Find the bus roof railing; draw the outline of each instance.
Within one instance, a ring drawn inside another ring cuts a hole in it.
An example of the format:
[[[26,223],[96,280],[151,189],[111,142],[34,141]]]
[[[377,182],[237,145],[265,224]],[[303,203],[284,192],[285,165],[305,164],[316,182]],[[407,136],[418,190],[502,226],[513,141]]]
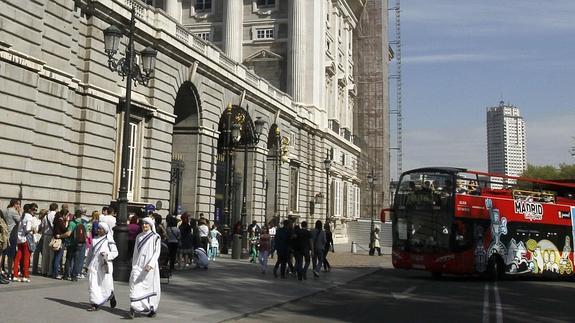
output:
[[[572,188],[575,188],[575,183],[560,182],[556,181],[540,179],[528,178],[508,175],[492,173],[477,171],[469,170],[465,170],[462,172],[484,176],[493,177],[504,178],[511,179],[519,181],[523,181],[540,184],[553,185]]]

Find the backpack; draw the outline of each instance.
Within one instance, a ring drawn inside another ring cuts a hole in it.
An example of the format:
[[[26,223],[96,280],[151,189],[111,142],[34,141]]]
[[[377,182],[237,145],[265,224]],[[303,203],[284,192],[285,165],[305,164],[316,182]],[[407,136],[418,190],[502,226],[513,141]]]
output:
[[[75,229],[74,237],[76,242],[77,243],[81,244],[86,242],[86,229],[83,223],[78,223]]]

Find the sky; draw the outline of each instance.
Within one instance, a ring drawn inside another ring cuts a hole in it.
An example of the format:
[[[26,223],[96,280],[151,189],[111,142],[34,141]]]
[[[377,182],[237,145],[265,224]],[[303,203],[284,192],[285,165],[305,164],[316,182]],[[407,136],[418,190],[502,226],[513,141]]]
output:
[[[403,170],[426,166],[454,166],[487,171],[486,107],[498,105],[500,101],[519,107],[526,124],[527,144],[527,162],[536,165],[558,165],[562,163],[575,163],[575,158],[571,157],[569,150],[575,143],[575,0],[465,0],[401,0],[401,7],[403,147]],[[395,107],[395,82],[390,81],[391,109]],[[390,41],[394,40],[394,12],[390,11]],[[395,117],[391,116],[392,135],[395,131]],[[390,74],[396,74],[393,62],[390,66]],[[393,171],[397,167],[392,163],[392,178],[397,178]],[[394,135],[390,146],[396,147]],[[388,0],[391,8],[396,0]]]

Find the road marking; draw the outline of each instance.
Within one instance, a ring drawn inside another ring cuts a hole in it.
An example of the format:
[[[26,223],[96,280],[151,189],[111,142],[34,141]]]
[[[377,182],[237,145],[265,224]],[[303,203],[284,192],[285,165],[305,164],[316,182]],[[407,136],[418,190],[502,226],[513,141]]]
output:
[[[493,288],[494,288],[495,299],[496,307],[496,321],[497,323],[501,323],[503,322],[502,317],[502,306],[499,292],[498,288],[497,283],[495,283]]]
[[[396,299],[400,300],[401,299],[405,299],[410,297],[412,295],[408,295],[412,292],[418,287],[415,286],[413,286],[406,289],[406,290],[400,293],[392,293],[392,296]]]
[[[495,307],[496,323],[503,323],[502,307],[501,300],[498,287],[496,283],[491,286],[493,290],[494,296]],[[483,309],[482,313],[483,317],[482,322],[485,323],[490,323],[490,311],[489,290],[490,284],[485,284],[484,294]]]
[[[489,323],[489,285],[487,284],[485,284],[484,292],[483,311],[483,318],[482,322],[485,323]]]

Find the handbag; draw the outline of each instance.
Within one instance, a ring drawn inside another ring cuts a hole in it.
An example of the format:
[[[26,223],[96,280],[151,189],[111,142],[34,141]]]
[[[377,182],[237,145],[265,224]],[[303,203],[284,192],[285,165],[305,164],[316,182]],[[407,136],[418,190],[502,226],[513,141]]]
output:
[[[62,239],[54,238],[53,237],[49,243],[50,248],[51,247],[53,251],[57,251],[61,249],[62,245]]]
[[[32,233],[27,233],[25,237],[26,237],[26,241],[28,245],[29,251],[33,253],[34,252],[35,252],[37,244]]]

